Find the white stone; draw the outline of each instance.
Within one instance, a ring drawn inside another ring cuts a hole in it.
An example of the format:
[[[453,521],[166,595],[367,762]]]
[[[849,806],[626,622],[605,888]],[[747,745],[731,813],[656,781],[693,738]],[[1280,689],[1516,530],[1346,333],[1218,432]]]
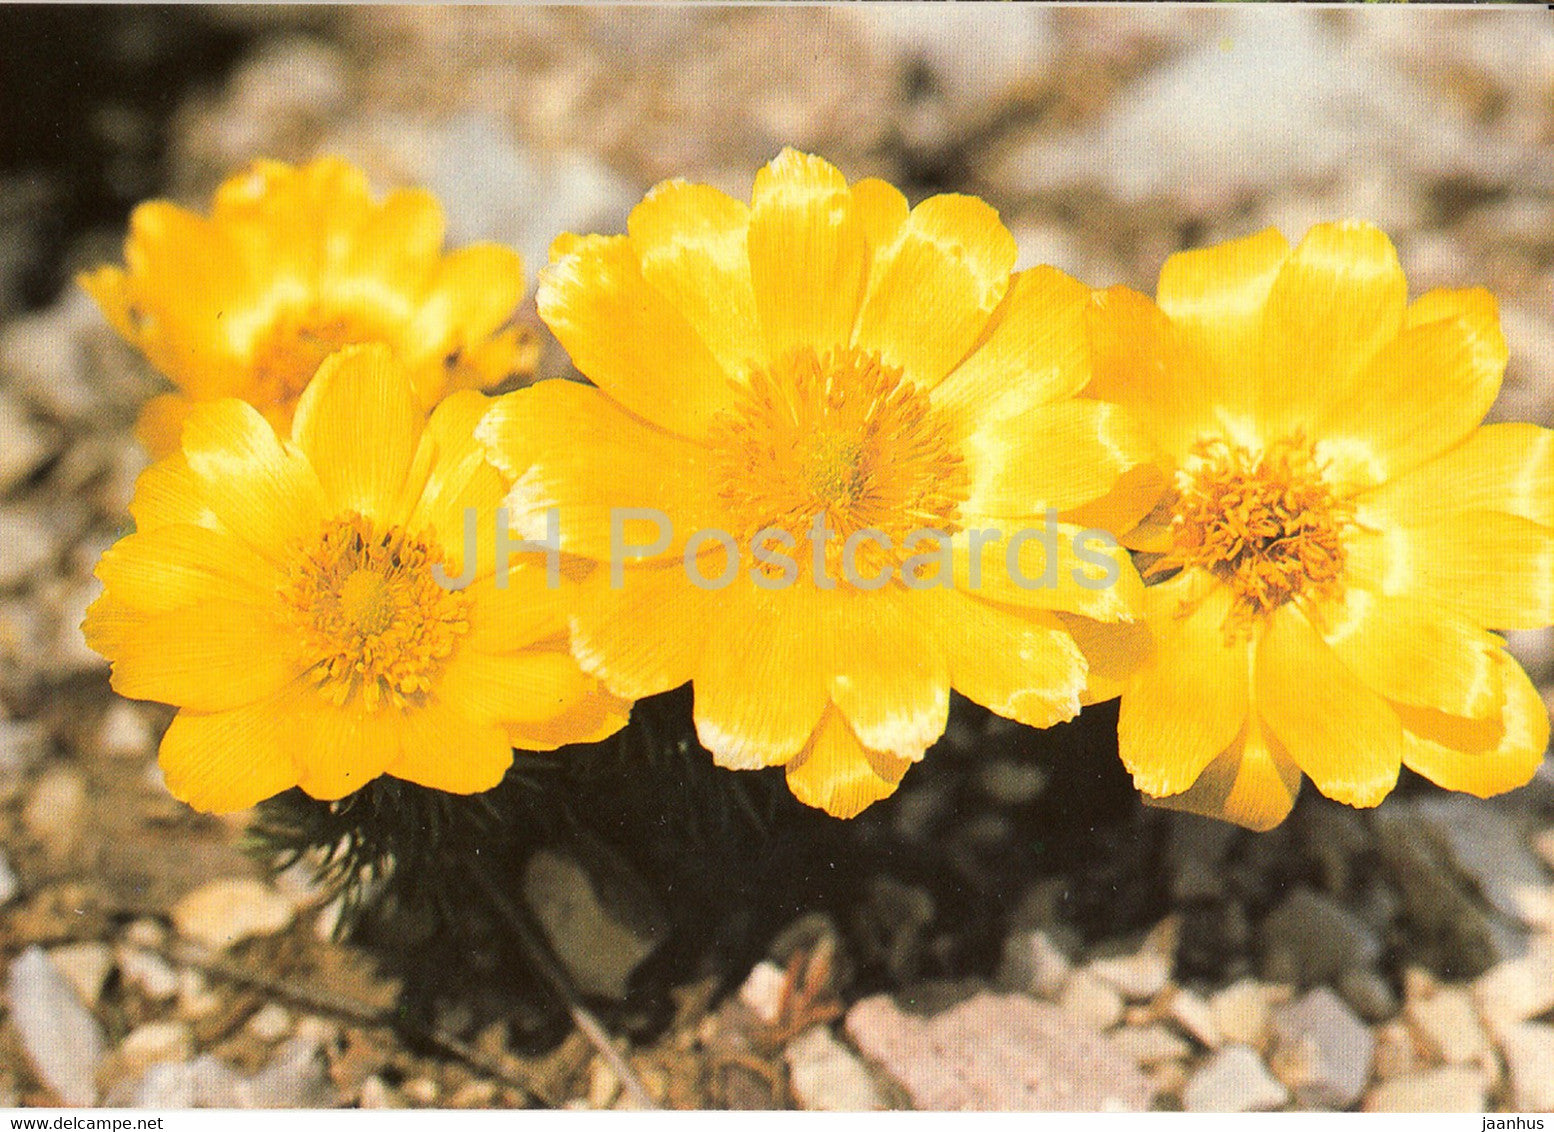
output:
[[[1532,838],[1532,845],[1535,851],[1545,863],[1549,869],[1554,869],[1554,827],[1538,831]]]
[[[29,946],[11,962],[7,986],[11,1020],[29,1057],[43,1082],[57,1094],[63,1105],[86,1106],[97,1104],[98,1094],[94,1075],[105,1051],[101,1026],[80,1000],[71,985],[39,946]]]
[[[404,1108],[403,1104],[390,1086],[378,1074],[373,1074],[363,1081],[360,1091],[359,1107],[364,1110],[386,1110]]]
[[[771,961],[763,960],[756,964],[739,990],[738,999],[753,1012],[758,1019],[767,1025],[775,1025],[779,1020],[787,974]]]
[[[151,728],[139,709],[125,700],[115,698],[102,718],[95,736],[96,749],[108,757],[135,758],[148,756],[154,747],[154,736]]]
[[[1123,1016],[1125,1004],[1120,992],[1085,969],[1080,969],[1070,977],[1057,1001],[1058,1006],[1093,1029],[1099,1031],[1107,1030],[1116,1025]]]
[[[83,1003],[90,1008],[96,1005],[114,964],[112,950],[107,944],[96,941],[63,944],[49,950],[49,958],[70,983]]]
[[[1186,1033],[1196,1041],[1210,1049],[1217,1049],[1225,1042],[1225,1036],[1216,1019],[1209,1003],[1194,992],[1182,987],[1175,987],[1170,997],[1167,1008],[1170,1018]]]
[[[201,971],[191,968],[184,968],[177,971],[177,1004],[180,1015],[186,1019],[196,1020],[214,1015],[224,1005],[221,996],[211,988],[209,981]]]
[[[1488,1044],[1470,993],[1458,987],[1439,987],[1433,995],[1410,1000],[1405,1009],[1406,1016],[1413,1025],[1426,1047],[1440,1060],[1450,1065],[1461,1065],[1476,1061],[1488,1051]]]
[[[7,904],[17,895],[20,890],[19,881],[3,849],[0,849],[0,906]]]
[[[244,1082],[240,1075],[227,1063],[207,1054],[188,1062],[164,1062],[150,1066],[141,1078],[126,1090],[128,1095],[122,1106],[149,1109],[240,1108],[240,1089]]]
[[[834,1037],[828,1027],[816,1025],[810,1028],[789,1043],[784,1054],[789,1070],[790,1087],[800,1108],[809,1111],[877,1111],[887,1107],[873,1079],[859,1057]]]
[[[34,509],[0,505],[0,547],[5,547],[5,553],[0,556],[0,590],[24,587],[55,555],[54,538],[51,530]]]
[[[1187,1112],[1230,1112],[1237,1113],[1275,1110],[1288,1103],[1289,1094],[1285,1087],[1271,1075],[1255,1050],[1243,1045],[1233,1044],[1224,1047],[1191,1077],[1183,1090],[1182,1103]]]
[[[115,1057],[127,1071],[139,1074],[151,1065],[166,1062],[182,1062],[188,1060],[193,1051],[193,1036],[187,1024],[174,1021],[145,1022],[130,1032],[115,1051]]]
[[[170,999],[179,993],[180,987],[179,976],[170,964],[159,955],[132,945],[127,945],[117,948],[117,959],[120,972],[126,984],[136,987],[150,1000],[159,1001]]]
[[[1404,1074],[1383,1082],[1367,1096],[1363,1108],[1368,1112],[1433,1113],[1459,1112],[1464,1113],[1485,1111],[1486,1105],[1484,1084],[1479,1071],[1459,1066],[1448,1066],[1429,1071]]]
[[[186,895],[175,904],[172,911],[174,925],[181,936],[216,949],[226,948],[251,937],[274,934],[286,928],[292,921],[295,911],[293,904],[270,886],[252,878],[233,878],[213,881]]]
[[[1259,1050],[1264,1048],[1269,1038],[1273,1006],[1289,999],[1289,989],[1279,984],[1269,984],[1250,979],[1242,979],[1215,993],[1210,1000],[1210,1007],[1220,1030],[1228,1041],[1244,1044]]]
[[[1174,953],[1180,925],[1179,920],[1173,916],[1152,929],[1138,950],[1130,954],[1098,957],[1091,960],[1086,969],[1118,990],[1128,1001],[1150,1000],[1164,990],[1172,974]]]
[[[1500,1048],[1510,1076],[1512,1094],[1510,1110],[1522,1112],[1554,1112],[1554,1025],[1528,1022],[1506,1027],[1500,1034]]]
[[[1187,1057],[1191,1051],[1189,1044],[1163,1025],[1157,1023],[1141,1026],[1129,1026],[1118,1029],[1113,1035],[1114,1044],[1141,1067],[1147,1069],[1164,1062],[1180,1060]]]
[[[274,1042],[285,1036],[292,1026],[291,1016],[285,1008],[275,1003],[268,1003],[253,1014],[248,1021],[247,1028],[253,1035],[266,1042]]]
[[[28,834],[42,843],[48,852],[55,855],[67,854],[79,839],[86,803],[85,782],[77,772],[63,767],[55,767],[48,771],[35,785],[30,793],[22,815],[23,826]]]
[[[1510,1024],[1537,1017],[1554,1008],[1554,940],[1545,938],[1534,941],[1524,954],[1500,963],[1479,977],[1474,986],[1474,997],[1481,1013],[1492,1032]]]

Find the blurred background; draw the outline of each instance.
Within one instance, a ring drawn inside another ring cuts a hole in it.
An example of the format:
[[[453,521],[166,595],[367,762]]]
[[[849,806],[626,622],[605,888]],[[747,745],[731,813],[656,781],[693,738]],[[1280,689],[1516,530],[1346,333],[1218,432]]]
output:
[[[825,156],[849,176],[890,179],[912,197],[970,191],[994,204],[1020,243],[1022,266],[1048,262],[1097,287],[1120,282],[1149,290],[1167,254],[1277,226],[1294,241],[1315,221],[1351,217],[1378,222],[1395,240],[1412,288],[1484,285],[1498,296],[1512,359],[1496,416],[1554,424],[1554,26],[1543,7],[1463,9],[865,4],[815,7],[0,7],[0,790],[0,1104],[368,1106],[630,1105],[616,1071],[513,971],[428,995],[397,1030],[395,964],[329,938],[337,912],[297,873],[264,883],[240,848],[244,819],[198,818],[164,794],[153,757],[165,712],[112,699],[105,667],[78,635],[98,555],[121,533],[141,456],[128,429],[157,383],[70,281],[78,269],[119,258],[129,208],[152,195],[204,209],[216,184],[254,158],[338,154],[364,166],[378,187],[424,184],[443,200],[452,243],[497,239],[521,250],[531,279],[560,231],[622,231],[630,207],[658,180],[685,176],[747,198],[754,171],[786,145]],[[1554,773],[1493,803],[1447,795],[1411,778],[1377,811],[1358,814],[1306,792],[1289,823],[1265,836],[1140,806],[1108,745],[1114,712],[1036,735],[959,706],[948,736],[893,800],[840,831],[807,815],[774,859],[792,863],[759,904],[719,896],[715,956],[686,945],[674,887],[607,837],[557,856],[524,894],[596,1010],[630,1043],[632,1070],[657,1103],[687,1107],[1554,1109]],[[1551,634],[1518,633],[1511,644],[1541,687],[1554,678]],[[203,939],[222,951],[193,962],[178,947]],[[550,342],[541,376],[568,368]]]

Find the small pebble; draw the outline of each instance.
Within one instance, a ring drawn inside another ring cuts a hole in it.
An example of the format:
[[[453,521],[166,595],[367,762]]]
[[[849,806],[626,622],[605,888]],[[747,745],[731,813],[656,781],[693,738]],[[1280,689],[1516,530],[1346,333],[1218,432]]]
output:
[[[172,909],[173,922],[181,936],[220,950],[254,936],[269,935],[281,931],[291,923],[295,910],[292,903],[270,886],[251,878],[235,878],[210,882],[180,899]]]
[[[96,1104],[98,1097],[95,1075],[104,1053],[104,1038],[100,1025],[79,999],[74,989],[41,948],[32,944],[10,963],[7,985],[11,1021],[40,1078],[67,1106],[84,1106]]]
[[[1231,1044],[1221,1049],[1189,1079],[1182,1093],[1183,1108],[1189,1112],[1233,1112],[1238,1113],[1275,1110],[1288,1103],[1289,1094],[1285,1086],[1272,1076],[1255,1051],[1245,1045]]]
[[[1449,1066],[1425,1072],[1411,1073],[1385,1081],[1370,1092],[1363,1105],[1364,1111],[1413,1113],[1482,1112],[1486,1106],[1485,1088],[1479,1073],[1474,1070],[1456,1066]]]
[[[57,767],[48,771],[33,787],[22,814],[23,825],[28,835],[42,843],[46,851],[53,856],[65,856],[74,846],[80,837],[86,802],[85,782],[78,773],[68,768]]]
[[[272,1043],[281,1039],[290,1031],[292,1024],[291,1016],[285,1008],[275,1003],[267,1003],[251,1016],[247,1024],[248,1031],[262,1041]]]
[[[1108,1030],[1121,1020],[1124,1010],[1124,1000],[1118,989],[1082,968],[1071,976],[1057,1000],[1057,1005],[1092,1029],[1098,1031]]]
[[[172,966],[159,955],[134,946],[120,946],[116,952],[117,964],[125,983],[139,989],[149,1000],[158,1001],[170,999],[178,994],[180,987],[179,976]]]
[[[193,1036],[186,1023],[170,1021],[145,1022],[127,1034],[113,1055],[126,1072],[138,1075],[151,1065],[164,1062],[184,1062],[193,1054]]]
[[[107,944],[95,941],[66,944],[50,949],[49,958],[71,984],[84,1005],[90,1008],[96,1005],[114,964],[112,950]]]
[[[105,756],[116,758],[136,758],[149,756],[155,742],[152,729],[139,710],[129,702],[115,698],[102,718],[94,738],[96,749]]]
[[[0,849],[0,906],[7,904],[18,894],[20,888],[18,879],[3,849]]]
[[[790,1088],[800,1108],[809,1111],[878,1111],[887,1107],[877,1085],[860,1058],[848,1046],[837,1040],[828,1027],[816,1025],[810,1028],[789,1043],[784,1053],[789,1072]]]
[[[1142,1068],[1148,1069],[1163,1062],[1180,1060],[1190,1055],[1192,1049],[1187,1042],[1161,1024],[1151,1024],[1137,1027],[1130,1026],[1119,1029],[1113,1036],[1115,1046]]]
[[[1500,1049],[1505,1060],[1511,1084],[1510,1110],[1517,1112],[1554,1112],[1554,1025],[1528,1022],[1506,1027],[1500,1036]]]
[[[1439,987],[1431,996],[1411,999],[1406,1007],[1406,1014],[1426,1048],[1439,1060],[1452,1065],[1461,1065],[1476,1061],[1488,1051],[1488,1044],[1470,993],[1459,987]]]
[[[755,1015],[758,1019],[767,1025],[775,1025],[779,1019],[786,977],[784,971],[769,961],[763,960],[756,964],[740,989],[738,997]]]
[[[1227,1038],[1216,1020],[1211,1005],[1194,992],[1182,987],[1177,987],[1172,991],[1167,1008],[1171,1019],[1193,1039],[1209,1049],[1217,1049]]]

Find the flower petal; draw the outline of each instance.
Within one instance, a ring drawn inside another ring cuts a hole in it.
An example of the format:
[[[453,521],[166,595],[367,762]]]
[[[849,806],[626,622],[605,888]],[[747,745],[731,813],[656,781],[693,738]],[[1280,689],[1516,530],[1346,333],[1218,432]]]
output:
[[[1107,496],[1125,472],[1152,459],[1153,447],[1130,413],[1113,404],[1085,399],[1071,399],[1055,403],[1030,405],[1010,412],[987,412],[965,442],[964,451],[972,482],[963,512],[997,520],[1044,515],[1048,508],[1064,512]]]
[[[932,627],[934,646],[946,656],[950,684],[961,694],[1000,715],[1034,727],[1046,727],[1075,717],[1080,709],[1080,693],[1085,685],[1087,664],[1076,642],[1056,616],[1041,610],[1014,610],[993,605],[967,594],[935,588],[921,593],[924,620]]]
[[[598,676],[611,691],[634,699],[666,691],[686,683],[695,675],[709,631],[708,619],[712,610],[721,604],[719,593],[702,590],[690,584],[679,560],[662,563],[625,566],[619,588],[612,585],[608,570],[596,570],[583,584],[572,609],[572,648],[584,669]]]
[[[992,313],[968,356],[932,390],[931,398],[938,412],[947,416],[961,436],[972,431],[983,414],[1007,397],[1019,405],[1054,402],[1078,393],[1091,378],[1086,336],[1086,313],[1092,299],[1089,287],[1051,267],[1038,267],[1012,275],[1000,305]]]
[[[308,457],[324,489],[332,514],[355,512],[383,522],[402,522],[406,514],[394,510],[401,499],[422,426],[422,416],[404,371],[384,345],[345,347],[325,360],[299,400],[292,428],[293,440]]]
[[[1139,791],[1157,796],[1178,794],[1188,789],[1243,730],[1250,706],[1248,644],[1244,639],[1227,640],[1225,621],[1231,612],[1232,596],[1227,587],[1213,583],[1194,571],[1145,590],[1145,610],[1156,648],[1129,681],[1121,697],[1118,726],[1119,752]]]
[[[827,644],[824,675],[828,683],[830,699],[845,718],[853,734],[868,749],[915,761],[942,735],[948,720],[949,669],[930,628],[917,616],[921,605],[910,600],[910,592],[891,590],[863,594],[841,586],[828,596],[818,613],[823,623]]]
[[[207,507],[222,527],[271,560],[283,563],[295,543],[316,536],[325,517],[326,499],[317,475],[301,452],[288,445],[283,447],[271,425],[250,405],[232,398],[201,405],[188,417],[183,436],[184,457]]]
[[[1401,764],[1402,731],[1397,712],[1382,698],[1362,684],[1326,645],[1301,612],[1288,604],[1269,617],[1257,645],[1255,660],[1256,709],[1294,761],[1324,795],[1352,806],[1376,806],[1394,787]]]
[[[806,749],[787,765],[787,783],[794,796],[804,804],[824,810],[834,818],[853,818],[870,805],[893,793],[912,762],[867,750],[848,727],[839,710],[831,709],[825,715]]]
[[[94,572],[117,603],[147,613],[161,613],[182,607],[222,601],[251,605],[256,611],[269,608],[286,577],[280,570],[231,535],[187,524],[157,526],[130,534],[104,552]]]
[[[1361,496],[1360,503],[1372,525],[1412,524],[1427,515],[1447,515],[1468,510],[1492,510],[1522,517],[1545,526],[1554,526],[1554,430],[1520,422],[1491,424],[1474,430],[1465,440],[1443,454]]]
[[[1367,364],[1402,328],[1406,303],[1406,280],[1391,242],[1378,228],[1361,222],[1348,221],[1314,226],[1285,262],[1270,289],[1264,315],[1262,347],[1256,358],[1259,417],[1272,436],[1285,434],[1303,426],[1308,430],[1331,406],[1347,396]]]
[[[1102,622],[1130,621],[1139,616],[1144,588],[1127,551],[1114,542],[1108,546],[1102,533],[1059,522],[1048,523],[1045,518],[1028,523],[971,520],[967,530],[952,537],[954,587],[995,603],[1025,608],[1038,608],[1080,614]]]
[[[1098,622],[1083,616],[1059,612],[1054,615],[1074,640],[1087,664],[1086,685],[1081,691],[1079,699],[1082,707],[1120,697],[1129,682],[1154,651],[1153,636],[1144,622],[1126,624]]]
[[[1231,822],[1260,833],[1278,826],[1292,809],[1302,780],[1301,770],[1260,722],[1251,714],[1241,738],[1210,764],[1186,792],[1166,797],[1145,796],[1145,802],[1158,807],[1193,813]]]
[[[787,149],[755,175],[747,243],[757,310],[764,330],[767,358],[779,358],[794,348],[808,346],[820,352],[850,344],[866,282],[870,255],[866,227],[841,173],[824,160]]]
[[[561,549],[602,562],[679,554],[689,533],[706,528],[726,529],[701,448],[630,417],[598,390],[573,382],[550,380],[498,398],[475,432],[493,462],[514,484],[505,502],[513,530],[525,539],[544,540],[551,508],[559,510]],[[665,529],[672,537],[663,549],[648,555],[625,548],[650,546]],[[612,518],[619,515],[623,525],[621,550],[612,547]],[[653,520],[624,514],[629,510],[655,512]]]
[[[219,520],[203,500],[200,480],[193,473],[180,451],[157,461],[143,471],[137,480],[129,510],[138,531],[145,532],[160,526],[190,524],[217,531],[223,530]]]
[[[595,680],[580,669],[574,659],[559,643],[557,648],[529,648],[514,653],[490,654],[467,646],[457,649],[447,662],[436,690],[437,697],[471,720],[501,725],[549,720],[598,687]]]
[[[1261,340],[1264,311],[1273,282],[1290,254],[1289,244],[1276,229],[1270,228],[1249,236],[1210,247],[1175,253],[1167,258],[1161,271],[1157,291],[1157,302],[1184,341],[1200,356],[1209,360],[1222,382],[1245,374]]]
[[[1506,345],[1493,316],[1493,299],[1487,299],[1492,314],[1488,325],[1461,318],[1448,318],[1407,327],[1369,362],[1356,383],[1328,408],[1313,430],[1320,439],[1319,450],[1333,453],[1339,466],[1350,465],[1350,479],[1369,486],[1393,478],[1445,451],[1474,430],[1498,394],[1507,359]]]
[[[524,298],[525,280],[521,259],[514,250],[494,243],[479,243],[455,250],[442,258],[421,298],[406,339],[421,344],[422,351],[442,355],[474,349],[506,323]],[[442,391],[423,388],[416,391],[424,406],[430,407]]]
[[[142,408],[134,427],[135,437],[154,460],[179,451],[184,423],[197,403],[179,393],[166,393],[151,398]]]
[[[166,786],[173,796],[201,812],[227,813],[243,810],[297,785],[298,777],[288,744],[294,727],[293,709],[301,690],[296,684],[284,687],[267,698],[226,711],[200,714],[186,709],[178,713],[164,735],[158,752]]]
[[[628,412],[685,437],[700,437],[712,416],[730,400],[733,383],[684,315],[644,279],[635,251],[628,237],[587,237],[575,242],[569,251],[542,272],[537,296],[538,312],[568,352],[575,366]]]
[[[621,730],[629,720],[632,704],[599,688],[577,700],[564,711],[549,720],[514,723],[507,728],[510,744],[522,751],[547,751],[574,744],[600,742]]]
[[[1019,254],[1014,240],[991,207],[974,197],[946,193],[924,200],[897,231],[895,241],[876,256],[857,325],[855,345],[878,353],[884,363],[901,369],[906,379],[925,389],[935,385],[970,352],[1008,288],[1010,273]]]
[[[496,514],[507,493],[507,481],[487,457],[485,446],[476,439],[475,429],[495,402],[474,391],[459,391],[444,399],[433,412],[419,438],[418,448],[405,481],[405,495],[396,506],[399,513],[409,513],[408,528],[438,541],[449,559],[446,569],[452,577],[462,577],[470,525],[474,525],[477,550],[477,576],[483,576],[488,562],[494,570]],[[509,563],[516,571],[518,558],[512,558]]]
[[[1527,784],[1542,765],[1549,742],[1549,714],[1542,697],[1515,660],[1503,653],[1498,656],[1505,695],[1504,710],[1492,730],[1472,721],[1454,719],[1438,713],[1399,707],[1405,725],[1403,756],[1404,764],[1443,787],[1486,798]]]
[[[824,619],[814,590],[799,585],[764,591],[743,579],[719,594],[717,621],[708,625],[694,677],[694,713],[698,737],[719,765],[735,769],[751,769],[784,763],[800,752],[811,737],[827,705],[827,656],[823,644]]]
[[[405,711],[398,722],[398,751],[384,773],[428,788],[463,795],[489,790],[501,781],[512,761],[512,749],[505,730],[487,720],[471,717],[446,702],[435,702],[421,709]]]
[[[1373,690],[1393,701],[1432,709],[1452,715],[1483,719],[1500,714],[1503,698],[1498,657],[1501,652],[1499,640],[1448,609],[1429,606],[1413,598],[1381,596],[1358,586],[1349,586],[1341,600],[1325,604],[1321,610],[1322,636],[1339,660]]]
[[[727,375],[745,375],[764,348],[756,307],[746,240],[750,214],[748,206],[713,188],[676,180],[657,185],[631,212],[628,231],[641,263],[642,276],[688,321]]]
[[[292,729],[287,741],[298,770],[298,783],[307,794],[319,800],[337,800],[355,791],[384,773],[398,755],[404,715],[390,707],[373,713],[355,702],[339,708],[314,694],[302,694],[292,713]]]

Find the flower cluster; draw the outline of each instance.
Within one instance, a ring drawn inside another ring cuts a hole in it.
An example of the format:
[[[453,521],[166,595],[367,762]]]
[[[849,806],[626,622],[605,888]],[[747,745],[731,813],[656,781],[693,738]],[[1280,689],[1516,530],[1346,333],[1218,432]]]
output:
[[[1017,246],[990,206],[964,195],[909,201],[881,180],[848,181],[823,160],[787,150],[756,175],[749,204],[706,186],[671,180],[633,209],[625,235],[560,236],[538,286],[537,311],[589,383],[550,380],[490,399],[479,392],[529,368],[534,339],[511,318],[524,287],[516,255],[489,245],[443,253],[440,209],[426,194],[402,190],[375,204],[360,173],[329,159],[299,169],[264,162],[221,187],[209,220],[157,201],[136,210],[122,268],[83,277],[116,328],[179,388],[147,405],[140,433],[157,460],[136,488],[135,532],[105,554],[85,629],[123,694],[179,706],[160,751],[170,790],[199,809],[237,810],[292,786],[335,799],[384,774],[457,794],[489,789],[522,751],[597,740],[625,724],[632,701],[691,683],[697,736],[719,766],[783,769],[795,797],[844,818],[887,796],[945,730],[951,690],[1019,723],[1045,728],[1120,695],[1119,753],[1149,800],[1265,829],[1284,819],[1304,776],[1339,802],[1377,805],[1405,765],[1444,786],[1487,796],[1526,783],[1544,757],[1550,723],[1542,700],[1493,631],[1554,624],[1554,433],[1526,424],[1482,425],[1507,363],[1493,298],[1481,290],[1433,291],[1411,301],[1390,241],[1364,223],[1319,224],[1293,249],[1274,231],[1168,259],[1154,300],[1122,287],[1099,292],[1047,266],[1016,272]]]

